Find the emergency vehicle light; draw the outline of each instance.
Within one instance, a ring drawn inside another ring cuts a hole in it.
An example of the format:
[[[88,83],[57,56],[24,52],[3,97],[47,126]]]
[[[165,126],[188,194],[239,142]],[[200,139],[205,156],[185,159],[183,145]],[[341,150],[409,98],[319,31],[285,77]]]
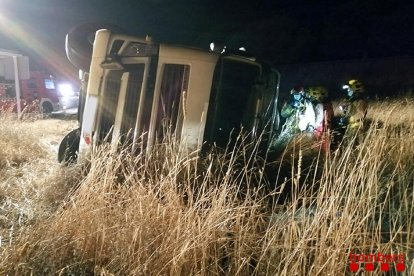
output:
[[[61,83],[63,84],[59,84],[58,89],[61,96],[66,97],[74,96],[75,94],[75,93],[71,85],[67,83]]]

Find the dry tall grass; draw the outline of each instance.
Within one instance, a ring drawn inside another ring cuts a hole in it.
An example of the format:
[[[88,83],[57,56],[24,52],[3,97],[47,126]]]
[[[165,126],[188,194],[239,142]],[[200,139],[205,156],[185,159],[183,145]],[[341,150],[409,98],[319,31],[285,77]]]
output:
[[[50,119],[33,121],[32,119],[19,121],[11,113],[3,114],[0,118],[0,234],[0,250],[11,244],[18,236],[19,232],[32,222],[51,213],[59,205],[66,194],[63,188],[67,183],[70,187],[71,179],[75,177],[73,173],[61,170],[56,161],[56,155],[58,144],[64,133],[75,126],[75,122]]]
[[[168,143],[160,145],[147,155],[132,156],[125,150],[116,155],[105,149],[95,155],[88,174],[83,177],[82,166],[75,166],[68,171],[44,161],[50,171],[31,177],[41,182],[35,186],[28,176],[18,183],[11,176],[0,183],[5,188],[8,181],[13,181],[14,189],[32,191],[16,198],[15,204],[21,206],[29,197],[34,215],[24,217],[18,233],[10,235],[10,225],[2,225],[2,238],[7,240],[1,244],[0,274],[19,275],[93,275],[341,275],[349,273],[349,252],[362,253],[405,254],[406,273],[414,273],[414,269],[411,264],[414,250],[413,188],[414,180],[414,121],[410,114],[414,112],[413,101],[403,105],[399,102],[372,104],[368,114],[374,122],[357,145],[350,141],[348,146],[326,158],[315,158],[315,150],[306,150],[301,142],[295,143],[285,155],[286,162],[276,162],[268,168],[275,169],[275,178],[264,177],[263,161],[243,149],[230,151],[225,155],[212,155],[203,160],[184,153],[178,144]],[[270,198],[277,198],[282,186],[290,187],[294,194],[287,204],[269,206]],[[7,215],[13,207],[6,204],[17,192],[1,189],[1,212]],[[31,164],[42,160],[43,153],[31,150],[27,157],[23,153],[19,159]],[[9,130],[0,136],[0,143],[11,144],[4,139],[13,133]],[[2,165],[1,169],[8,174],[12,168]],[[248,165],[242,167],[237,160],[247,160]],[[374,275],[380,275],[380,268],[376,265]],[[29,147],[28,139],[19,143]],[[3,160],[9,160],[13,155],[7,155]],[[48,194],[49,201],[41,199]],[[6,221],[17,221],[8,217]],[[56,202],[52,206],[45,203]]]

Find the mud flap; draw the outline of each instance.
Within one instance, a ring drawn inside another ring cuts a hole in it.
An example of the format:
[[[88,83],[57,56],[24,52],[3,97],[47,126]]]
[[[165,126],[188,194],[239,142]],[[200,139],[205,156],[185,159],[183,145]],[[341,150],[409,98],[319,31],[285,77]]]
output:
[[[70,132],[65,136],[60,144],[58,152],[58,162],[67,165],[71,164],[76,163],[78,156],[79,147],[80,141],[80,135],[81,131],[80,128],[76,128],[78,129],[75,129]]]

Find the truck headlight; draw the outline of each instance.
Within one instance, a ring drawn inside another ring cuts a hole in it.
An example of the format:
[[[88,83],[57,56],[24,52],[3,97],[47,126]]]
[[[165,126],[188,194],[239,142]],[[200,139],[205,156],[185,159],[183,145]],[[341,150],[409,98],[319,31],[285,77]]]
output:
[[[70,84],[59,84],[58,87],[59,94],[64,97],[70,97],[75,96],[75,92]]]

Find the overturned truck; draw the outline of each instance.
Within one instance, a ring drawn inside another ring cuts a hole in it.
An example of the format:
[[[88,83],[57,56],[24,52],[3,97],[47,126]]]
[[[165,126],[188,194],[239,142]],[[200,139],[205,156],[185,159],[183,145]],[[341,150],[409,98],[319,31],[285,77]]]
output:
[[[126,143],[136,150],[138,144],[150,148],[169,133],[190,150],[203,149],[205,145],[214,145],[218,147],[227,147],[242,130],[252,140],[259,139],[263,147],[267,147],[279,126],[278,105],[280,74],[272,67],[241,50],[213,49],[207,50],[153,42],[150,38],[142,38],[121,34],[108,28],[97,30],[92,41],[90,35],[91,27],[78,26],[69,32],[66,39],[66,49],[69,60],[76,66],[84,71],[83,77],[84,87],[81,92],[79,106],[79,129],[73,131],[64,138],[60,146],[58,158],[60,162],[71,162],[77,159],[85,159],[98,146],[104,143],[111,143],[115,147]]]

